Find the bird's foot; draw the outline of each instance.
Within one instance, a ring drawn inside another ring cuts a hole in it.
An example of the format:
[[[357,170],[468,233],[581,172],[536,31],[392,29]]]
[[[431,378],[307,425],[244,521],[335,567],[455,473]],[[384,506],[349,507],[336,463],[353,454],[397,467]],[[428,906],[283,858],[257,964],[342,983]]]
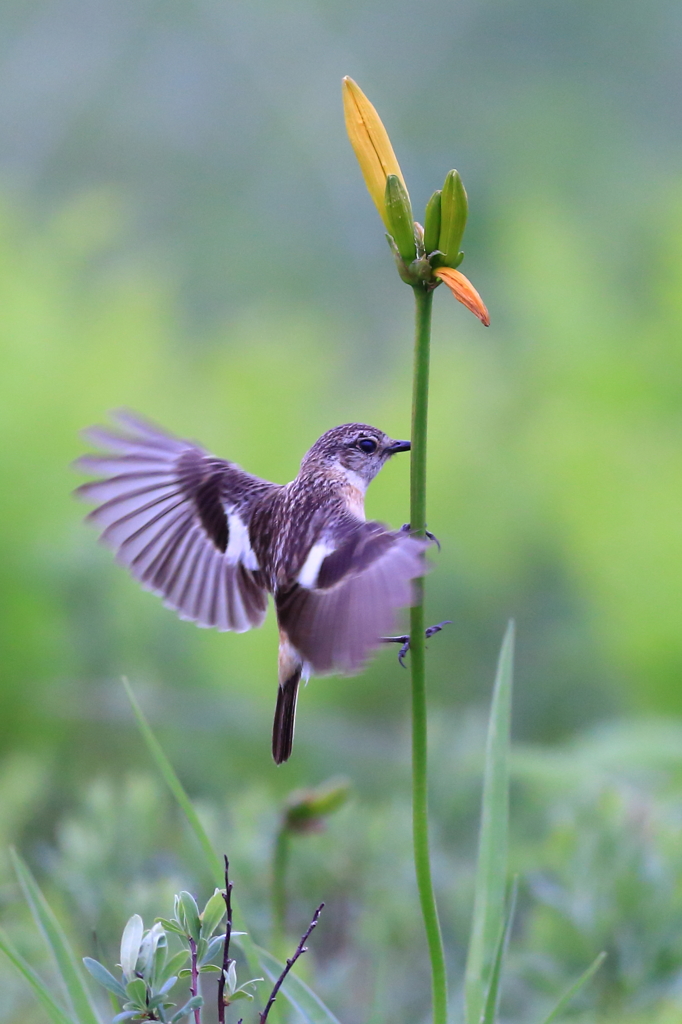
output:
[[[435,543],[440,554],[441,549],[441,545],[438,539],[434,534],[427,530],[425,530],[425,534],[426,538]],[[407,523],[401,527],[401,532],[411,533],[411,524]]]
[[[404,660],[410,648],[410,635],[402,635],[393,637],[382,637],[381,640],[386,643],[399,643],[402,645],[398,655],[398,661],[403,668],[406,668]],[[441,622],[431,626],[425,630],[425,637],[427,640],[434,635],[441,631],[446,624],[450,624],[452,620],[444,620]]]

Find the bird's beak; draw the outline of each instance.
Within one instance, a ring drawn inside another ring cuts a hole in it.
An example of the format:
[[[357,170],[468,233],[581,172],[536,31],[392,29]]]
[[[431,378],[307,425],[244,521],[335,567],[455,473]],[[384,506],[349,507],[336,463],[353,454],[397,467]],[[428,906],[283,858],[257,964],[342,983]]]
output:
[[[404,441],[394,441],[388,445],[386,451],[390,455],[411,450],[411,443],[408,439]]]

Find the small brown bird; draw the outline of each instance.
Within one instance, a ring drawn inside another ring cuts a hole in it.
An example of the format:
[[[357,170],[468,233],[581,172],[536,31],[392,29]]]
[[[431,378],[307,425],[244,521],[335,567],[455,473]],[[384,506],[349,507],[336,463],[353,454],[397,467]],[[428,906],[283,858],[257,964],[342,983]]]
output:
[[[79,487],[77,495],[100,504],[87,517],[103,528],[101,538],[144,587],[156,593],[183,618],[202,626],[241,632],[261,625],[266,615],[268,593],[273,594],[279,627],[279,687],[273,728],[272,753],[278,765],[291,755],[298,689],[301,678],[332,673],[353,674],[361,669],[386,632],[393,630],[397,610],[413,603],[412,581],[426,573],[424,554],[428,542],[365,520],[364,499],[367,486],[393,454],[410,450],[410,441],[395,441],[374,427],[354,422],[333,428],[320,437],[303,458],[298,476],[289,484],[277,485],[249,474],[234,463],[214,457],[192,442],[181,440],[130,413],[118,412],[114,418],[120,430],[92,427],[84,436],[106,453],[85,455],[77,461],[78,468],[104,477]]]

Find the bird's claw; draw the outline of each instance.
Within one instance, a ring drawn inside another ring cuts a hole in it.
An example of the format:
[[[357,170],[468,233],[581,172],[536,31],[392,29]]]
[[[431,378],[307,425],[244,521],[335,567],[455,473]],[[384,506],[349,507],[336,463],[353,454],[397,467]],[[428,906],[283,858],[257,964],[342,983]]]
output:
[[[434,534],[427,530],[425,530],[425,534],[426,538],[436,544],[436,545],[440,554],[441,549],[441,545],[438,539]],[[411,533],[411,523],[405,523],[401,528],[401,532]]]
[[[381,640],[386,643],[399,643],[402,645],[398,655],[398,661],[403,668],[406,668],[404,660],[410,648],[410,634],[391,637],[382,637]],[[450,624],[452,620],[443,620],[442,622],[428,627],[425,631],[425,638],[429,639],[434,635],[443,629],[446,624]]]

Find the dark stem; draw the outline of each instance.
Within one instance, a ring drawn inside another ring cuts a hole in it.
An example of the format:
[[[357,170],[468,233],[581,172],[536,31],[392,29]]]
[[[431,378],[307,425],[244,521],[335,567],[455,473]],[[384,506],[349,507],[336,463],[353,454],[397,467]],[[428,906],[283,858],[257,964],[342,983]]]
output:
[[[226,906],[226,929],[223,953],[222,969],[218,985],[218,1018],[219,1024],[224,1024],[225,1020],[225,1004],[224,999],[225,975],[229,968],[230,962],[229,952],[232,926],[232,907],[231,902],[232,884],[229,880],[229,861],[227,855],[224,855],[225,875],[225,891],[223,895]]]
[[[190,935],[188,938],[191,957],[191,975],[190,993],[193,998],[199,994],[199,976],[197,958],[197,946],[195,941]],[[193,1012],[194,1014],[195,1024],[201,1024],[201,1007],[195,1007]]]
[[[300,956],[307,951],[305,943],[316,926],[325,903],[321,903],[316,910],[312,920],[306,931],[303,935],[293,956],[287,960],[284,968],[274,985],[264,1011],[260,1015],[260,1024],[264,1024],[273,1005],[280,989],[286,977]]]

